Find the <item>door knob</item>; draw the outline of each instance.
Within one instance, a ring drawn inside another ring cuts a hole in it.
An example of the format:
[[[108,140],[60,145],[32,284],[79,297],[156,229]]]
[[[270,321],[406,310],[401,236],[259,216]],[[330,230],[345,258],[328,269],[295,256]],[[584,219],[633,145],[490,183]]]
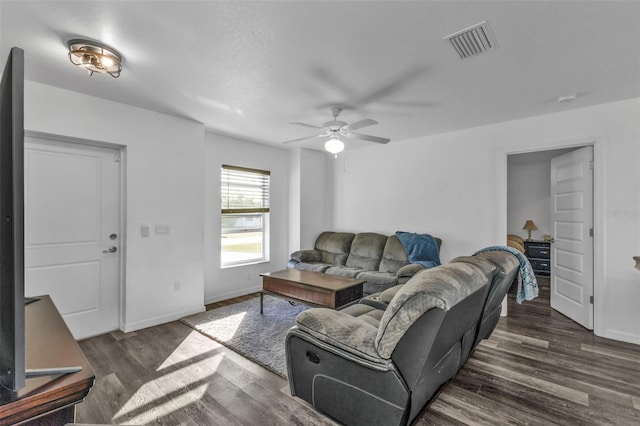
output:
[[[115,253],[117,250],[118,249],[114,246],[113,246],[106,250],[103,250],[103,253]]]

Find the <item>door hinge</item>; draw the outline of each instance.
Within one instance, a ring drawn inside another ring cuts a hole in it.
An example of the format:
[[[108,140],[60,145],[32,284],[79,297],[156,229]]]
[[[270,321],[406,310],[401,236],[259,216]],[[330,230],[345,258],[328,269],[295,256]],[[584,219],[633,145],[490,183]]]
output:
[[[593,228],[590,228],[589,232],[589,236],[592,237],[594,236],[594,233]]]
[[[121,154],[122,153],[118,152],[114,154],[114,162],[118,163],[121,162]]]
[[[589,164],[589,168],[592,170],[594,170],[594,161],[592,160],[590,160]]]
[[[591,305],[592,304],[594,303],[594,297],[595,296],[591,295],[589,300]]]

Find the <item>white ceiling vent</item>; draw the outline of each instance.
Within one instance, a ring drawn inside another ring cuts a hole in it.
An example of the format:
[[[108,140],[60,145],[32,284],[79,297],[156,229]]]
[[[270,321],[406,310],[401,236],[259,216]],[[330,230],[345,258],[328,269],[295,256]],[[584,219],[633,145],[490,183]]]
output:
[[[480,23],[469,27],[448,36],[444,37],[454,49],[461,59],[465,59],[471,56],[492,50],[497,49],[497,44],[490,28],[488,22],[484,21]]]

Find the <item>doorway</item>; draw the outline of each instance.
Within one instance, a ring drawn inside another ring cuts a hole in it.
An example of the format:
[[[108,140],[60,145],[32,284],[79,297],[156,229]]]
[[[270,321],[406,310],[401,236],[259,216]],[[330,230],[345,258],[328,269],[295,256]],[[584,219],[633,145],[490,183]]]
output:
[[[121,255],[124,245],[122,235],[121,150],[74,139],[27,132],[25,136],[25,295],[30,296],[49,294],[75,338],[80,339],[119,329],[121,310]]]
[[[507,232],[528,238],[528,232],[522,230],[524,224],[536,223],[531,234],[532,241],[538,240],[547,247],[544,252],[550,252],[551,275],[549,281],[544,279],[538,280],[544,283],[550,283],[551,307],[589,329],[593,329],[593,296],[594,287],[593,262],[594,258],[593,239],[589,234],[589,228],[593,226],[593,184],[591,173],[592,145],[510,154],[507,159]],[[573,190],[575,177],[569,174],[580,171],[579,175],[588,174],[587,185],[589,189],[581,193]],[[586,193],[590,196],[585,198],[584,215],[576,209],[577,203]],[[579,169],[574,159],[585,155],[589,158]],[[579,246],[588,247],[587,251],[573,250]],[[559,176],[563,176],[562,186],[558,187]],[[555,242],[544,242],[556,238]],[[582,220],[583,216],[589,220]]]

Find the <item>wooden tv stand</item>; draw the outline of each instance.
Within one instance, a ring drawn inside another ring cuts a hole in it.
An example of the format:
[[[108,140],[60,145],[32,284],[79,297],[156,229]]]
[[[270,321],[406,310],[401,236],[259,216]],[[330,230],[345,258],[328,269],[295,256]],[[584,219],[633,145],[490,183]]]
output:
[[[76,341],[73,337],[49,296],[38,296],[41,300],[27,305],[25,309],[25,332],[26,348],[25,359],[27,368],[31,369],[76,366],[82,367],[81,371],[75,373],[57,376],[47,376],[27,379],[25,388],[14,393],[0,386],[0,425],[24,424],[29,425],[62,425],[75,422],[75,406],[85,398],[94,382],[96,376]]]

